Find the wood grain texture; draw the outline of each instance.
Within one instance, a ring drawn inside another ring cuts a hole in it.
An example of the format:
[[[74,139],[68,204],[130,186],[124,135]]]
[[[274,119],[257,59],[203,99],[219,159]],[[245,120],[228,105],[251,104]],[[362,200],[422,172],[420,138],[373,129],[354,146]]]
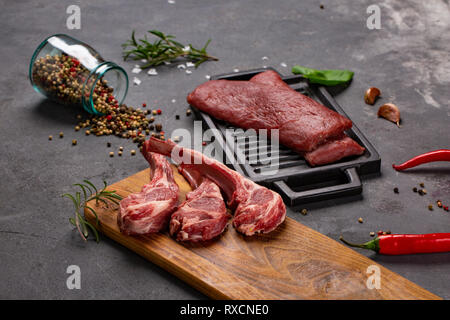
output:
[[[435,295],[351,249],[289,218],[275,231],[266,235],[245,237],[237,233],[231,225],[219,239],[200,244],[179,244],[166,233],[160,233],[137,237],[121,235],[117,225],[118,206],[112,204],[108,207],[102,204],[89,203],[97,211],[100,222],[99,231],[178,277],[208,296],[217,299],[441,299]],[[150,172],[148,168],[107,188],[123,196],[140,191],[142,186],[149,181]],[[377,265],[381,271],[381,289],[367,289],[366,282],[368,277],[367,268],[371,265]],[[190,191],[190,186],[173,166],[176,180],[180,187],[179,201],[184,201],[186,193]],[[90,222],[95,223],[95,218],[89,210],[84,213]]]

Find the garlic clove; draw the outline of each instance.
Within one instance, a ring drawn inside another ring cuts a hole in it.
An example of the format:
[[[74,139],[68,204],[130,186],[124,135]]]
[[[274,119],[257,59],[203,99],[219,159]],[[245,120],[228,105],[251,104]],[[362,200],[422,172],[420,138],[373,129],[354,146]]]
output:
[[[400,127],[400,112],[397,106],[391,103],[386,103],[379,108],[377,115],[397,124],[398,127]]]
[[[381,91],[379,89],[375,87],[370,87],[372,88],[367,89],[365,93],[364,98],[365,103],[373,106],[377,98],[381,95]]]

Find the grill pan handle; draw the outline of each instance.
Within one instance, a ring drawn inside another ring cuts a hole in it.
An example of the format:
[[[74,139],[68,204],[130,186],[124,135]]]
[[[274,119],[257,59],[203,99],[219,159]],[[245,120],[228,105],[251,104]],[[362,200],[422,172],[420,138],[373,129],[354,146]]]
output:
[[[355,167],[343,169],[343,171],[348,180],[347,183],[326,187],[297,192],[293,190],[282,180],[273,182],[274,187],[280,194],[288,205],[293,206],[304,203],[321,200],[327,200],[333,198],[344,196],[348,196],[360,194],[362,191],[362,184],[357,171]]]

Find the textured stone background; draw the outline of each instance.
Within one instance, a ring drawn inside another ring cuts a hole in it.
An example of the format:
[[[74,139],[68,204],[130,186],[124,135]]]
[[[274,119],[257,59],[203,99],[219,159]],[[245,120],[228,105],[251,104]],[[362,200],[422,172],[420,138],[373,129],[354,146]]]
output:
[[[351,86],[336,96],[337,101],[378,150],[382,158],[382,176],[364,181],[363,199],[356,201],[335,201],[307,206],[311,213],[306,216],[299,215],[298,208],[289,211],[289,216],[336,240],[342,234],[355,241],[367,240],[370,231],[389,229],[396,233],[450,232],[450,215],[441,210],[427,211],[427,205],[439,198],[450,203],[450,166],[445,163],[429,165],[401,174],[395,173],[390,165],[426,151],[450,146],[449,106],[450,62],[450,13],[448,1],[378,1],[322,0],[325,7],[322,11],[318,1],[277,0],[227,1],[178,0],[172,5],[165,0],[141,1],[10,1],[2,0],[0,26],[2,44],[1,75],[0,160],[0,298],[73,298],[202,299],[206,297],[163,270],[146,261],[132,252],[105,238],[98,245],[94,242],[83,243],[68,222],[72,207],[70,201],[60,198],[61,194],[72,190],[71,184],[87,178],[99,184],[103,178],[114,183],[148,166],[141,156],[108,157],[107,140],[115,147],[122,145],[129,151],[133,143],[113,137],[88,137],[73,131],[78,110],[62,107],[44,99],[31,88],[28,78],[28,64],[34,50],[46,36],[56,33],[67,33],[92,45],[107,59],[119,63],[131,74],[134,62],[122,62],[120,45],[129,38],[132,28],[142,35],[146,30],[157,29],[176,35],[178,39],[199,46],[211,37],[210,53],[220,58],[219,62],[206,63],[189,75],[173,66],[160,67],[158,78],[140,74],[141,86],[131,86],[126,101],[130,105],[146,104],[162,107],[166,133],[180,127],[191,128],[193,119],[184,116],[186,94],[210,75],[260,67],[267,63],[287,75],[295,63],[317,68],[347,68],[356,72]],[[364,252],[374,260],[444,298],[450,298],[450,254],[438,254],[390,257]],[[403,120],[402,129],[375,116],[381,102],[395,102],[401,109]],[[66,7],[78,3],[82,12],[82,30],[66,30]],[[71,264],[80,265],[82,274],[82,290],[66,289],[66,267]],[[376,2],[381,8],[381,30],[367,30],[366,25],[366,7]],[[380,87],[384,95],[376,107],[365,105],[362,98],[365,89],[370,86]],[[418,197],[410,188],[423,181],[428,191],[427,197]],[[172,121],[176,113],[182,114],[181,121]],[[64,140],[57,137],[58,131],[65,131]],[[400,187],[400,195],[392,193],[394,186]],[[78,138],[78,146],[72,147],[70,141]],[[46,138],[51,134],[55,137],[50,143]],[[364,224],[357,223],[358,217],[363,217]],[[283,61],[289,68],[280,67]]]

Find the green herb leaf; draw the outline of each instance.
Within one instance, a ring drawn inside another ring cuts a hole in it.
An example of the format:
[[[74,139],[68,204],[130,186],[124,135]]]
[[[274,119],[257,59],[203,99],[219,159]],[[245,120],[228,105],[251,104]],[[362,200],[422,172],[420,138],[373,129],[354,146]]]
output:
[[[96,217],[96,226],[99,226],[99,221],[98,216],[94,209],[86,204],[90,201],[95,199],[96,203],[101,202],[108,206],[108,202],[110,202],[119,205],[119,201],[123,198],[114,191],[106,190],[107,186],[106,181],[103,181],[104,187],[99,191],[95,186],[95,185],[88,180],[82,180],[86,184],[78,183],[73,185],[82,189],[83,195],[83,202],[81,196],[81,192],[77,191],[74,195],[67,193],[63,194],[62,197],[67,197],[73,202],[75,209],[74,217],[69,218],[69,222],[76,227],[83,240],[86,241],[89,235],[89,229],[93,233],[97,242],[99,242],[99,236],[97,231],[94,226],[85,219],[81,214],[83,212],[87,209]],[[87,190],[90,194],[88,199]],[[95,193],[92,191],[95,190]]]
[[[131,40],[126,41],[122,46],[124,50],[123,55],[124,60],[131,59],[136,60],[145,59],[149,60],[146,64],[140,67],[143,69],[160,65],[166,62],[170,62],[179,58],[194,62],[196,67],[202,63],[210,60],[217,61],[217,58],[208,54],[206,50],[211,40],[208,40],[204,46],[200,49],[198,49],[189,44],[189,51],[184,51],[185,45],[174,40],[175,36],[171,35],[167,35],[160,31],[156,30],[150,30],[147,32],[158,38],[153,43],[149,42],[146,36],[142,39],[136,40],[134,29],[131,36]]]
[[[321,85],[331,86],[348,83],[352,79],[354,72],[347,70],[319,70],[305,67],[297,65],[292,68],[292,72],[295,74],[302,74],[306,78],[312,83],[323,84]]]

